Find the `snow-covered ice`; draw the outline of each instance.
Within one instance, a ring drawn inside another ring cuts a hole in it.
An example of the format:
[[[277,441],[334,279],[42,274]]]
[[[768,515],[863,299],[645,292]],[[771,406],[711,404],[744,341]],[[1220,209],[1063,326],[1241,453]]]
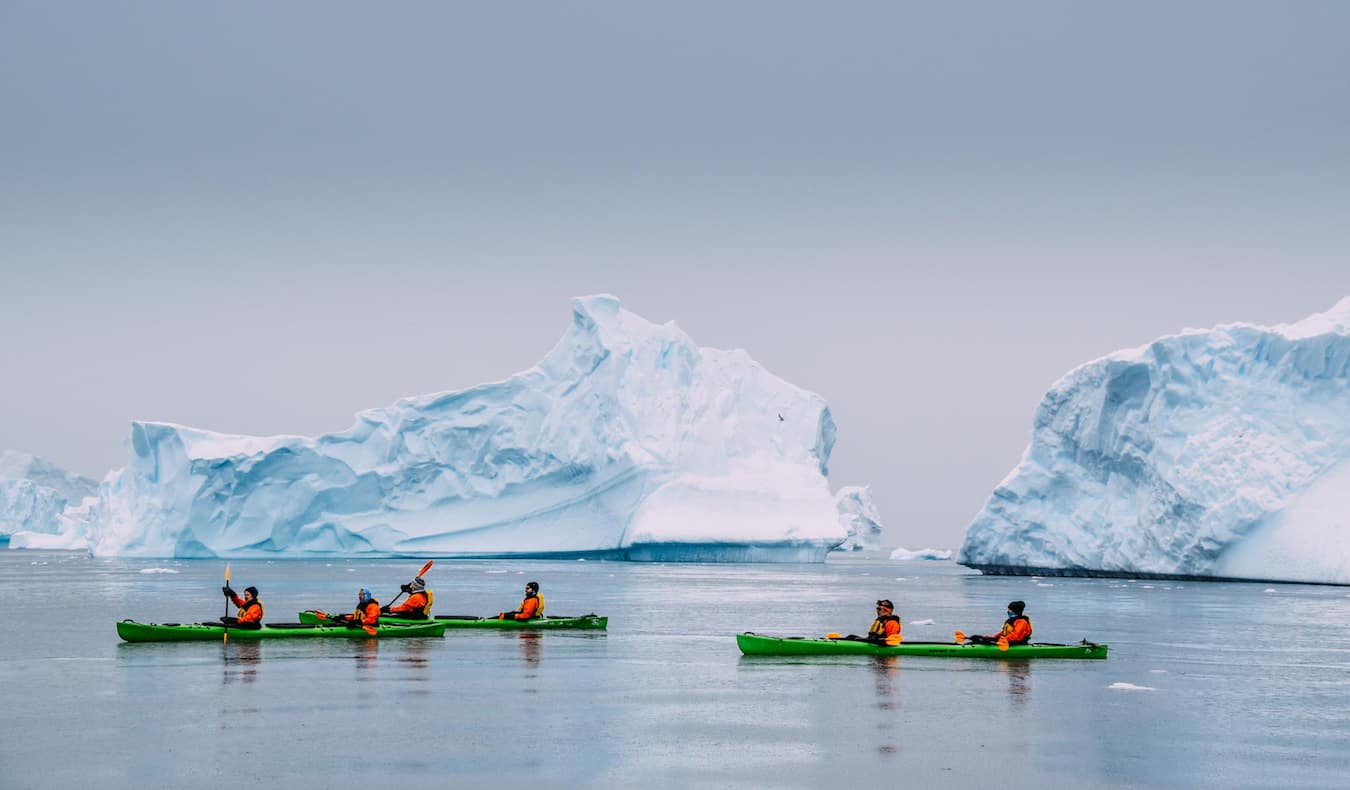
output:
[[[1266,327],[1238,323],[1207,330],[1190,330],[1090,362],[1069,373],[1049,390],[1035,415],[1032,440],[1020,463],[996,489],[970,526],[960,556],[961,563],[993,572],[1093,572],[1350,583],[1350,301],[1347,297],[1330,310],[1292,324]]]
[[[310,555],[335,553],[456,556],[554,556],[584,554],[646,560],[738,560],[817,561],[848,537],[825,477],[836,429],[825,400],[769,373],[745,352],[700,348],[674,324],[655,325],[621,308],[613,296],[574,299],[571,326],[537,366],[499,382],[402,400],[389,407],[363,412],[347,431],[319,436],[234,436],[165,423],[133,422],[128,465],[105,478],[89,532],[94,554],[178,557]]]

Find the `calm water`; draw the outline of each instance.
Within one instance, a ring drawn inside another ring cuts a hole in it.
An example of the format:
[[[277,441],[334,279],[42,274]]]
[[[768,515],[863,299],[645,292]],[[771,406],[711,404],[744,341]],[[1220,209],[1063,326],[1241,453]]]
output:
[[[552,615],[599,612],[611,616],[608,634],[449,633],[436,641],[123,644],[112,627],[122,617],[173,623],[222,615],[222,562],[94,559],[66,553],[0,552],[0,595],[8,603],[0,649],[0,787],[353,786],[706,787],[995,782],[998,786],[1350,787],[1350,588],[982,577],[948,563],[892,563],[880,558],[836,558],[822,566],[656,565],[598,562],[439,561],[428,575],[441,614],[487,614],[515,606],[526,579],[540,580]],[[732,636],[740,630],[795,636],[866,630],[876,597],[895,599],[909,639],[948,639],[953,629],[993,631],[1009,599],[1025,599],[1041,640],[1109,642],[1110,660],[1015,662],[919,658],[742,658]],[[234,587],[260,586],[270,620],[293,620],[300,608],[348,608],[362,584],[389,595],[422,564],[416,560],[239,562],[232,563]]]

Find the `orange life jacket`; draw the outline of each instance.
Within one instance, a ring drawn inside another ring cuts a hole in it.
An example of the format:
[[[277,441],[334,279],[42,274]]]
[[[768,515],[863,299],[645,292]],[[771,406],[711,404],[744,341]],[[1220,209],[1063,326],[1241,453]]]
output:
[[[242,598],[236,594],[231,594],[231,602],[238,607],[237,616],[238,623],[261,623],[264,613],[263,606],[260,600],[256,598],[252,602],[247,602]]]
[[[261,623],[264,613],[264,608],[260,600],[255,599],[242,605],[238,610],[237,617],[239,623]]]
[[[1008,644],[1024,644],[1028,642],[1032,634],[1032,627],[1031,620],[1023,614],[1006,619],[999,636],[1006,637]]]
[[[512,617],[517,620],[525,620],[543,617],[544,603],[543,596],[536,594],[524,599],[517,612]]]
[[[378,600],[371,598],[364,605],[358,604],[351,618],[352,624],[360,624],[365,632],[371,636],[376,635],[380,616],[380,605]]]
[[[432,593],[428,591],[413,593],[404,603],[391,607],[389,613],[401,615],[406,619],[424,619],[429,617],[432,604]]]
[[[868,630],[869,640],[890,642],[891,637],[899,637],[901,633],[901,620],[897,615],[879,615]]]

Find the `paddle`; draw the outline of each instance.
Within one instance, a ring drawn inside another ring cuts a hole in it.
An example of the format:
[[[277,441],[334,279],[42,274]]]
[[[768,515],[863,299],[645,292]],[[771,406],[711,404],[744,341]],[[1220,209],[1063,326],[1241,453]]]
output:
[[[230,578],[230,566],[228,562],[227,563],[224,576],[225,580],[225,586],[229,588]],[[228,640],[228,623],[222,620],[224,626],[223,635],[223,644],[227,644]],[[225,617],[229,618],[228,611],[230,603],[229,599],[227,597],[225,604]]]
[[[1009,643],[1005,635],[1001,634],[993,644],[1002,652],[1006,652],[1009,648]],[[967,635],[963,632],[958,630],[954,632],[955,643],[960,644],[967,640]],[[972,638],[971,644],[977,644]]]
[[[434,559],[428,561],[415,576],[414,578],[420,578],[431,568],[434,563]],[[386,605],[390,607],[402,597],[405,593],[401,590],[397,596]]]

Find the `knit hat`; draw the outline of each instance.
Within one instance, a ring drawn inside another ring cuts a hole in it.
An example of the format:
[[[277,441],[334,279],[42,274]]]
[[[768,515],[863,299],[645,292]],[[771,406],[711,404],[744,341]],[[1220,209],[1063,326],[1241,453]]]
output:
[[[1014,615],[1018,616],[1022,615],[1026,604],[1022,601],[1013,601],[1008,604],[1008,610],[1014,613]]]
[[[416,577],[408,585],[410,592],[415,593],[424,591],[426,588],[426,582],[420,577]]]

